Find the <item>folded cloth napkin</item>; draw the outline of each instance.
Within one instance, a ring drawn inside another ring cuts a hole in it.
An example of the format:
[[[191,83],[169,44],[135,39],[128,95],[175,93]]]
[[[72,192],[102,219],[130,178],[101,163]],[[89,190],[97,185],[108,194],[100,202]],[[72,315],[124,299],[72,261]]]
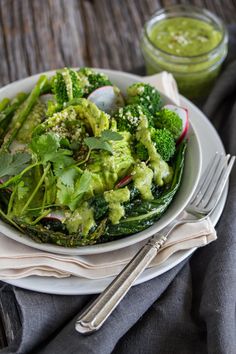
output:
[[[19,243],[1,234],[0,235],[0,280],[11,279],[16,279],[32,275],[43,276],[47,277],[52,276],[59,278],[68,277],[72,275],[91,279],[104,278],[118,274],[125,265],[136,253],[145,242],[142,242],[116,251],[94,255],[82,256],[65,256],[41,251]],[[205,220],[197,223],[179,225],[171,234],[162,250],[152,262],[150,266],[157,266],[166,261],[172,255],[183,250],[190,249],[203,246],[216,239],[216,233],[209,218]]]
[[[5,236],[0,234],[0,280],[23,278],[32,275],[43,276],[48,277],[53,276],[59,278],[73,276],[84,277],[90,279],[104,278],[118,274],[122,269],[141,247],[146,242],[141,242],[123,249],[112,252],[94,255],[84,256],[63,256],[56,254],[39,251],[38,250],[24,245],[10,239]],[[179,227],[171,234],[165,246],[153,261],[150,266],[157,266],[166,261],[172,254],[185,250],[203,246],[216,239],[216,233],[209,219],[196,224],[186,224]],[[145,76],[144,81],[149,83],[168,96],[177,104],[179,104],[179,96],[176,83],[172,74],[165,72],[146,77]]]

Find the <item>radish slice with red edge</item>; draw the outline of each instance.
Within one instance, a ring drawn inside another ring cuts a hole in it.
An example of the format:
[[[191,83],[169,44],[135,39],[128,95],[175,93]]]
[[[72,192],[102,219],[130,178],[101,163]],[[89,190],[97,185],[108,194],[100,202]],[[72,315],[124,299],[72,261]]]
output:
[[[61,221],[62,223],[65,219],[65,213],[63,211],[57,210],[55,211],[53,211],[48,214],[48,215],[43,218],[43,219],[54,220]]]
[[[128,175],[123,178],[115,185],[115,189],[121,188],[125,186],[130,183],[133,177],[132,175]]]
[[[181,119],[183,124],[182,129],[182,131],[179,137],[176,142],[176,144],[178,144],[183,140],[186,135],[188,131],[189,125],[188,111],[187,109],[183,107],[177,106],[171,104],[167,104],[162,108],[166,108],[176,113]]]
[[[88,100],[89,100],[95,104],[98,108],[107,113],[110,113],[115,111],[119,108],[123,106],[124,106],[124,99],[119,89],[113,86],[104,86],[95,90],[88,96]]]

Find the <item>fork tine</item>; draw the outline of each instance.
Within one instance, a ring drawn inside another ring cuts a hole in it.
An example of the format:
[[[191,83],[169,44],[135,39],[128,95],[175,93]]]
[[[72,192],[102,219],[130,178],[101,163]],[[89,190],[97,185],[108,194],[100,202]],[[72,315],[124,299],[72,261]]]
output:
[[[211,162],[207,167],[202,176],[200,180],[197,188],[190,202],[190,204],[194,203],[195,205],[198,204],[204,194],[204,189],[205,191],[208,187],[214,174],[216,168],[220,160],[221,156],[216,151],[216,153],[213,157]]]
[[[227,160],[227,162],[224,169],[219,177],[218,181],[217,182],[214,187],[211,197],[209,198],[207,203],[205,206],[208,210],[212,210],[215,206],[219,200],[220,197],[227,182],[231,171],[235,161],[235,156],[232,156],[230,159],[230,155],[228,155],[229,157]],[[227,164],[228,162],[228,166]]]
[[[220,178],[223,173],[223,172],[227,167],[228,161],[230,157],[230,155],[221,155],[220,158],[218,165],[217,165],[213,175],[208,186],[204,186],[206,187],[202,190],[202,196],[201,200],[195,204],[200,207],[205,208],[210,200],[211,196],[213,195],[214,191],[218,185],[219,181],[220,183]]]

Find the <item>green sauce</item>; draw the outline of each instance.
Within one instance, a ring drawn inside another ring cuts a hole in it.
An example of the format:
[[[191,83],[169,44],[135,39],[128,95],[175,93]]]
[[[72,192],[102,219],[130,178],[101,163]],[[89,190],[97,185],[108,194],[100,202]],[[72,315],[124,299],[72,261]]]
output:
[[[228,37],[223,25],[221,26],[205,16],[204,19],[194,18],[194,13],[189,13],[189,16],[183,16],[171,17],[164,19],[157,16],[146,23],[141,40],[141,46],[146,66],[147,74],[150,75],[163,71],[169,72],[173,74],[176,80],[180,93],[189,98],[197,100],[206,97],[220,71],[221,66],[227,54],[227,45]]]
[[[125,215],[125,211],[124,206],[121,204],[130,200],[130,192],[129,190],[126,186],[125,188],[114,190],[107,191],[104,193],[104,197],[106,201],[109,205],[109,220],[113,223],[111,224],[115,224],[119,223],[120,219]]]
[[[161,50],[177,56],[185,56],[189,57],[203,54],[212,50],[218,45],[222,38],[222,34],[210,24],[201,20],[185,17],[179,17],[177,18],[172,18],[161,21],[155,24],[151,30],[149,36],[152,43]]]

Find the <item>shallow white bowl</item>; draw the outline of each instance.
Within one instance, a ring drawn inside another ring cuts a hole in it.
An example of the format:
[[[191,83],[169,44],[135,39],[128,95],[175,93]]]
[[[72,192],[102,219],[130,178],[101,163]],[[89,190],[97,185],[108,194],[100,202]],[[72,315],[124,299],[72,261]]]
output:
[[[182,182],[179,190],[170,206],[160,219],[150,227],[138,233],[124,237],[124,238],[96,245],[72,248],[68,248],[50,244],[37,243],[28,236],[19,232],[19,231],[0,220],[0,232],[16,241],[41,250],[54,253],[70,255],[82,255],[102,253],[116,250],[133,244],[149,237],[164,227],[174,219],[186,206],[190,200],[196,187],[200,176],[202,164],[202,152],[197,134],[190,116],[190,128],[188,134],[189,140],[186,155],[184,171]],[[40,74],[38,74],[10,84],[0,89],[0,100],[5,97],[13,98],[19,91],[30,91],[36,82]],[[124,93],[127,87],[141,80],[134,75],[122,72],[102,69],[95,69],[107,74],[112,82],[120,88]],[[164,104],[171,103],[175,104],[168,98],[162,94]],[[45,73],[50,76],[56,73],[53,71]]]

